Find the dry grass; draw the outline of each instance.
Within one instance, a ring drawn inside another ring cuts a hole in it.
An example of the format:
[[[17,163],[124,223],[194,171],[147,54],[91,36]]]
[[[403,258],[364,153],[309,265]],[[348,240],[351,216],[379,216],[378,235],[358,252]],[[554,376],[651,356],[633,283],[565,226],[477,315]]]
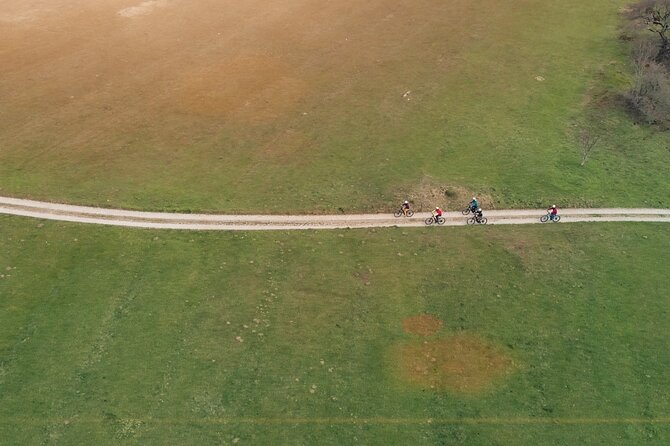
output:
[[[441,328],[443,324],[443,321],[431,315],[423,314],[407,318],[403,322],[403,329],[405,332],[422,336],[429,336],[438,332]]]
[[[488,390],[501,378],[515,370],[512,360],[497,348],[475,337],[465,334],[460,334],[446,339],[403,344],[397,348],[399,374],[403,380],[421,388],[448,391],[467,394],[477,394]]]

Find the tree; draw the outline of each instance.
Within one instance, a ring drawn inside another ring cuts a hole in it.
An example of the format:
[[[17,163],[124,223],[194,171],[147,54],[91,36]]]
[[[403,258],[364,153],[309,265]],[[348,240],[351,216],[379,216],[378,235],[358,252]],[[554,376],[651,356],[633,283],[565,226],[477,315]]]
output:
[[[600,138],[598,135],[594,135],[590,130],[586,129],[582,129],[579,134],[579,140],[581,155],[581,166],[585,165],[594,149]]]
[[[670,61],[670,0],[640,0],[630,8],[628,14],[631,19],[638,22],[652,32],[658,34],[660,42],[655,59],[657,62]]]
[[[625,95],[626,101],[631,108],[648,123],[656,125],[665,130],[670,128],[670,79],[666,68],[654,60],[655,49],[647,41],[642,41],[633,49],[632,58],[634,71],[633,76],[633,83],[630,90]]]

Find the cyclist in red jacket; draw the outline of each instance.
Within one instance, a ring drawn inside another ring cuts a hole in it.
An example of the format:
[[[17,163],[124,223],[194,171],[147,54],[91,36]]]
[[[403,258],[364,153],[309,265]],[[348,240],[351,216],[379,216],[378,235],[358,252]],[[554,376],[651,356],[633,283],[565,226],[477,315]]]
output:
[[[440,217],[442,217],[443,211],[438,207],[436,207],[432,214],[436,222]]]
[[[557,215],[558,215],[558,210],[556,206],[557,205],[552,205],[552,207],[547,210],[549,214],[550,218],[551,221],[555,220]]]

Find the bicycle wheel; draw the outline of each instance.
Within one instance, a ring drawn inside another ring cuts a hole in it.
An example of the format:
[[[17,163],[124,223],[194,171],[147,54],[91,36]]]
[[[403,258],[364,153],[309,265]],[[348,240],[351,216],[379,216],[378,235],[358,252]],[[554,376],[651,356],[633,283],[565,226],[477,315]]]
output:
[[[483,217],[480,222],[482,224],[486,224],[487,222],[487,218],[485,217]]]
[[[403,214],[402,210],[398,210],[396,211],[395,211],[393,215],[397,218],[402,216]]]
[[[447,220],[443,217],[439,217],[437,218],[437,222],[439,225],[443,225],[446,221]]]
[[[433,217],[430,217],[426,219],[425,222],[426,225],[432,225],[434,221]]]
[[[406,214],[406,217],[412,217],[414,215],[414,211],[412,210],[408,210]]]
[[[467,224],[470,225],[474,225],[475,221],[476,220],[472,217],[467,219]]]
[[[553,222],[559,222],[561,217],[558,215],[556,215],[553,220]]]
[[[540,216],[540,220],[543,224],[544,223],[548,221],[548,217],[549,216],[545,215],[541,217]]]
[[[462,212],[463,215],[468,215],[471,211],[470,207],[466,207],[468,208],[465,208]]]

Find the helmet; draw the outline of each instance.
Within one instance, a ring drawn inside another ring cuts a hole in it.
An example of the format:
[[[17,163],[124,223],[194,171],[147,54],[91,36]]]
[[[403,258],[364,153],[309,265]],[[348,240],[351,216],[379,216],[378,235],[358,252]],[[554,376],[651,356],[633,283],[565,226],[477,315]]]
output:
[[[408,204],[408,201],[406,200],[405,199],[404,204]]]
[[[556,208],[556,205],[552,205],[552,208]]]
[[[436,207],[435,210],[439,210],[439,207]]]
[[[472,200],[476,200],[476,197],[472,197]]]
[[[479,208],[478,207],[477,212],[482,212],[482,210],[483,209]]]

